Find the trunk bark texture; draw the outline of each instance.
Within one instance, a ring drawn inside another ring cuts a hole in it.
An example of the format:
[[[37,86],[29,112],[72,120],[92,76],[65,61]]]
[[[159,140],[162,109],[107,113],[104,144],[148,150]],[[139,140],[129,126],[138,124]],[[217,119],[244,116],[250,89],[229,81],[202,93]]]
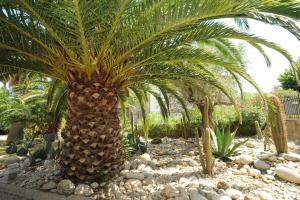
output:
[[[91,78],[88,78],[85,73],[75,72],[69,72],[68,97],[68,112],[66,129],[62,135],[64,139],[64,143],[61,155],[61,164],[64,175],[69,178],[81,182],[88,182],[106,180],[116,175],[122,170],[124,162],[124,152],[120,130],[120,126],[118,116],[118,101],[116,89],[106,80],[98,74],[95,73]]]

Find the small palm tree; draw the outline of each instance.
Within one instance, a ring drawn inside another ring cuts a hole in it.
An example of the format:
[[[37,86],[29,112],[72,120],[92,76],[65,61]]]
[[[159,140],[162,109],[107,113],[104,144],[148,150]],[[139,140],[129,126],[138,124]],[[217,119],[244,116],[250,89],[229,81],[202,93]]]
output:
[[[90,181],[103,179],[117,174],[122,168],[124,161],[124,152],[122,146],[118,113],[118,94],[135,84],[145,84],[160,85],[163,80],[185,80],[200,79],[217,87],[229,96],[231,96],[218,78],[207,66],[208,64],[220,67],[255,84],[240,64],[225,61],[213,52],[193,45],[193,41],[206,41],[232,38],[247,41],[258,49],[263,45],[275,49],[291,60],[288,53],[275,44],[241,30],[230,27],[219,19],[234,18],[243,24],[244,19],[251,18],[286,28],[299,38],[299,29],[294,20],[300,18],[300,4],[295,0],[280,0],[276,1],[258,0],[109,0],[98,0],[84,1],[74,0],[52,1],[12,0],[0,0],[0,61],[1,71],[5,73],[21,70],[34,71],[48,75],[64,81],[67,86],[67,93],[68,109],[66,130],[63,136],[65,141],[61,157],[61,163],[65,176],[82,181]]]

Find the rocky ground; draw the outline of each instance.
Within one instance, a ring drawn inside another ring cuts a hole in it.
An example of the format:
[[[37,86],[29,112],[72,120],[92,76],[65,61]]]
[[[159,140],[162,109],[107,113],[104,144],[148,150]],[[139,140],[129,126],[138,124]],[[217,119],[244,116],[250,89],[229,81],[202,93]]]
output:
[[[200,164],[196,148],[192,140],[163,138],[162,144],[149,144],[147,153],[142,155],[138,155],[126,162],[125,168],[119,177],[110,182],[74,185],[70,180],[62,180],[59,169],[54,160],[47,160],[45,161],[37,160],[38,164],[33,167],[29,166],[29,160],[22,158],[12,156],[5,160],[6,168],[0,171],[0,181],[15,184],[21,187],[30,188],[67,195],[71,195],[69,199],[104,199],[137,200],[249,200],[270,200],[274,199],[283,200],[293,200],[300,199],[300,146],[295,144],[290,143],[290,150],[297,153],[292,153],[276,156],[274,149],[265,152],[263,149],[263,143],[255,139],[250,139],[245,145],[240,148],[238,155],[232,157],[232,162],[224,162],[216,160],[215,172],[213,178],[203,174]]]

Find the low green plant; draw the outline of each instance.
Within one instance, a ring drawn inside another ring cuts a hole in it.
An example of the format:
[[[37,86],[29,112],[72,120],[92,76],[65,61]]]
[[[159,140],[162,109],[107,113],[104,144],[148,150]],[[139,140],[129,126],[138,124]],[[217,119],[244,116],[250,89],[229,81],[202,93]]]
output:
[[[145,153],[147,151],[147,147],[145,143],[140,140],[139,137],[135,137],[132,133],[123,136],[123,143],[125,152],[125,156],[128,158],[132,156],[134,154],[138,152]]]
[[[216,151],[214,152],[214,156],[217,158],[227,158],[232,155],[236,153],[237,149],[242,145],[248,141],[248,139],[245,140],[241,142],[234,144],[233,143],[234,139],[236,135],[236,131],[232,132],[231,133],[229,128],[222,128],[216,127],[215,131],[212,131],[211,129],[211,134],[215,145],[216,147]]]
[[[42,147],[38,149],[32,153],[32,158],[35,159],[39,159],[37,158],[44,160],[47,158],[47,153],[43,147]]]

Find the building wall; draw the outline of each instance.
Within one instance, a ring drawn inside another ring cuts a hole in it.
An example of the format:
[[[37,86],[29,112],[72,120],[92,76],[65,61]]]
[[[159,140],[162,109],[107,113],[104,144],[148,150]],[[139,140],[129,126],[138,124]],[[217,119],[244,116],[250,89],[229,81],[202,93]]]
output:
[[[286,123],[288,131],[288,134],[289,140],[300,140],[300,119],[286,119]]]

